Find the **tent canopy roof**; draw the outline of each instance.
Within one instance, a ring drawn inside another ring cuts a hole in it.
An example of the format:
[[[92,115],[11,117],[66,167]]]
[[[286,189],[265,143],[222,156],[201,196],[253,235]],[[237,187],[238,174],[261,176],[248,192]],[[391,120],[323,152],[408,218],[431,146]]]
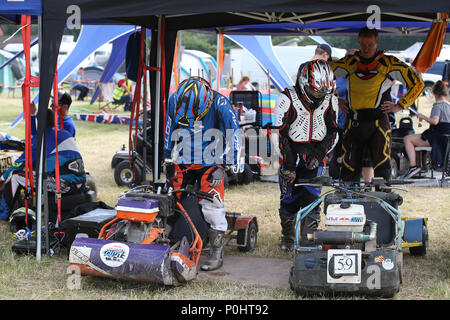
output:
[[[71,14],[67,7],[75,5],[79,7],[83,24],[123,24],[140,25],[146,27],[155,28],[157,24],[157,15],[166,15],[166,30],[174,30],[268,23],[311,23],[319,21],[366,21],[374,12],[367,8],[372,5],[378,6],[382,21],[423,21],[430,22],[438,18],[438,12],[450,12],[450,3],[446,0],[431,0],[427,1],[413,0],[382,0],[372,1],[350,0],[341,1],[327,0],[269,0],[247,1],[237,0],[217,1],[195,0],[135,0],[131,1],[115,0],[60,0],[56,1],[44,0],[43,4],[47,19],[65,19]]]
[[[313,35],[328,36],[341,36],[358,34],[361,28],[367,25],[367,21],[321,21],[316,22],[301,24],[299,22],[260,24],[237,26],[233,26],[206,28],[195,30],[196,32],[207,33],[216,33],[220,32],[225,34],[232,35],[244,34],[249,35],[302,35],[309,36]],[[378,31],[380,35],[391,36],[426,36],[433,22],[417,21],[381,21],[380,29]],[[450,32],[450,25],[447,25],[447,32]]]

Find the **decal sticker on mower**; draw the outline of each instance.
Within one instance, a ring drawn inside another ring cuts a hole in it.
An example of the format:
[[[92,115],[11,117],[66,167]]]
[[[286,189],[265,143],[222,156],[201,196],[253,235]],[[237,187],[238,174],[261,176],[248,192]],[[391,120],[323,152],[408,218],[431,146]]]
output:
[[[72,246],[70,250],[70,254],[69,259],[71,263],[79,264],[81,265],[89,263],[90,256],[91,252],[91,248],[78,246]]]
[[[126,244],[122,243],[108,243],[103,246],[100,250],[100,257],[103,262],[108,266],[113,267],[118,267],[122,265],[127,259],[129,254],[129,248]]]
[[[327,283],[361,283],[361,250],[349,250],[337,249],[335,250],[328,250],[327,257]]]
[[[390,259],[384,259],[386,260],[382,261],[382,265],[385,270],[389,270],[388,271],[393,269],[394,268],[394,264],[392,260]]]

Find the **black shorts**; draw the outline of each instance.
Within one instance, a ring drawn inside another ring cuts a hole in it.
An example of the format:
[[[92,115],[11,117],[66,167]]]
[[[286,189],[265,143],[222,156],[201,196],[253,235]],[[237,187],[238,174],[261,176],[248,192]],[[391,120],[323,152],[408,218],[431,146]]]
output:
[[[341,176],[342,180],[354,180],[355,174],[359,174],[362,167],[373,167],[375,171],[375,176],[381,176],[387,179],[389,178],[390,166],[391,138],[391,129],[388,116],[384,114],[377,120],[354,121],[350,117],[347,121],[343,136],[342,147],[342,158],[343,162]]]
[[[428,129],[424,131],[421,135],[421,139],[425,141],[428,141],[431,145],[432,133],[431,129]]]

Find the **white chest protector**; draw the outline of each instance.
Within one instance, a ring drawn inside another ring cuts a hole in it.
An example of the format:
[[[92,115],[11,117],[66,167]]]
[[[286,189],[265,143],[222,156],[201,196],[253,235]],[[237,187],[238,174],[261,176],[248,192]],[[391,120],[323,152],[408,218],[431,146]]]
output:
[[[278,97],[275,112],[275,126],[281,126],[285,114],[291,105],[296,109],[297,117],[290,125],[288,133],[289,137],[292,141],[301,143],[315,141],[321,141],[327,136],[327,126],[325,120],[325,114],[330,105],[330,98],[331,100],[331,105],[337,117],[338,109],[338,105],[337,98],[332,95],[327,95],[322,102],[321,105],[311,112],[306,108],[300,100],[294,87],[288,87],[289,92],[292,100],[291,100],[284,94],[282,94]]]

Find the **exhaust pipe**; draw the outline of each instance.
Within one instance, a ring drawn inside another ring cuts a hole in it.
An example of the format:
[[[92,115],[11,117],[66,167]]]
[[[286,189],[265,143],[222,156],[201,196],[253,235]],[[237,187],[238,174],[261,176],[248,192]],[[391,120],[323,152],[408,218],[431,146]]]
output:
[[[345,231],[317,231],[312,234],[307,234],[307,239],[315,244],[345,244],[345,245],[357,243],[364,243],[376,239],[377,223],[372,221],[369,225],[370,226],[370,230],[369,234],[357,233]]]

